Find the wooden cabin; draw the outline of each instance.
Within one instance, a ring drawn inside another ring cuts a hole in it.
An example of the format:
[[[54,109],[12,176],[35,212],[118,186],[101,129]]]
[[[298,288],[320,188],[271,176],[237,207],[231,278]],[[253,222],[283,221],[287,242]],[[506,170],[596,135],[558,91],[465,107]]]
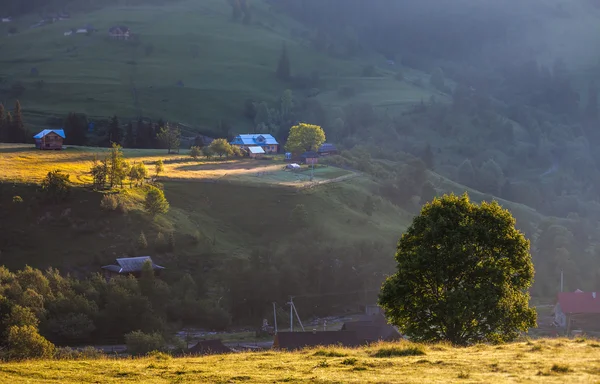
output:
[[[66,137],[63,129],[47,129],[42,131],[34,136],[36,148],[43,150],[62,150],[64,140]]]

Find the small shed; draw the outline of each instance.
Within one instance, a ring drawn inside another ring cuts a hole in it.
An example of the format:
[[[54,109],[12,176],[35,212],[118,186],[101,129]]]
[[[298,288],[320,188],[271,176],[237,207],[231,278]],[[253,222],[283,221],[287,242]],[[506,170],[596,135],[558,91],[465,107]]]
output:
[[[362,344],[354,331],[324,331],[320,332],[314,331],[312,332],[279,332],[275,335],[273,347],[275,349],[290,350],[296,350],[311,347],[337,345],[348,347],[356,347]]]
[[[145,262],[149,261],[156,275],[159,275],[161,271],[165,269],[165,268],[154,263],[150,256],[140,256],[142,257],[120,258],[116,259],[116,265],[108,265],[102,267],[104,277],[108,279],[121,275],[131,275],[135,277],[140,277]]]
[[[319,164],[318,163],[319,155],[317,152],[313,151],[307,151],[301,155],[301,159],[304,164],[313,165]]]
[[[205,355],[224,354],[233,352],[230,348],[224,345],[220,339],[216,339],[214,340],[204,340],[200,341],[192,347],[188,349],[188,353],[194,355]]]
[[[559,327],[565,329],[568,336],[575,327],[584,331],[600,331],[600,295],[596,292],[585,292],[578,290],[574,292],[562,292],[558,294],[557,302],[554,308],[554,324]]]
[[[263,148],[259,146],[251,146],[249,147],[248,148],[249,156],[252,158],[261,158],[264,156],[265,152]]]
[[[33,136],[35,143],[36,148],[44,150],[60,150],[63,146],[63,142],[66,137],[63,129],[46,129]]]

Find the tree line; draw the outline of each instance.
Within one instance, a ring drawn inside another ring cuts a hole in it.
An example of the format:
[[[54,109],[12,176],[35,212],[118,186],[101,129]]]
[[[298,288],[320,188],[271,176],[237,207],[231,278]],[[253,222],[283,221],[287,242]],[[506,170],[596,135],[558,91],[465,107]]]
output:
[[[30,142],[31,140],[29,133],[26,129],[23,121],[22,110],[20,102],[17,99],[13,113],[6,111],[4,106],[0,103],[0,142],[13,143],[17,143]]]

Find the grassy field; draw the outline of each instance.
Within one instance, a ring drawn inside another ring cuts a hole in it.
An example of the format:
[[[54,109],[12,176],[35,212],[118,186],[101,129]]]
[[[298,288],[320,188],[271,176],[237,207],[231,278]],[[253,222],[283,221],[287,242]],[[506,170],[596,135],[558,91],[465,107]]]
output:
[[[72,19],[33,29],[28,27],[36,21],[35,17],[19,19],[10,25],[19,27],[20,34],[6,36],[7,26],[0,25],[0,43],[2,50],[0,61],[0,76],[8,84],[20,80],[27,89],[20,99],[31,122],[42,126],[46,115],[65,115],[73,110],[103,119],[114,114],[124,118],[132,118],[140,115],[177,121],[194,126],[214,127],[219,119],[226,118],[236,123],[236,129],[245,130],[248,123],[242,115],[244,101],[248,98],[270,102],[276,100],[287,86],[275,79],[274,72],[283,42],[288,46],[294,75],[310,75],[311,71],[318,70],[323,81],[322,91],[331,91],[323,96],[323,102],[329,105],[340,105],[351,101],[339,101],[334,93],[340,85],[349,85],[366,92],[361,97],[378,106],[387,106],[391,103],[417,102],[431,94],[431,90],[392,80],[394,71],[383,72],[384,78],[359,78],[362,68],[369,60],[341,60],[317,52],[310,47],[307,39],[298,36],[311,31],[283,14],[272,12],[265,2],[253,2],[253,23],[249,26],[231,22],[231,10],[225,0],[182,1],[161,5],[109,7],[87,13],[74,13]],[[114,25],[127,25],[139,38],[139,43],[108,40],[107,29]],[[90,24],[99,31],[90,36],[82,35],[62,36],[65,31]],[[30,70],[35,67],[39,72],[39,76],[30,76]],[[43,88],[35,85],[40,80],[44,81]],[[12,106],[13,100],[3,100]]]
[[[498,346],[478,345],[467,348],[454,348],[444,344],[424,346],[404,342],[393,344],[380,344],[358,349],[330,348],[319,348],[290,353],[270,351],[266,352],[233,354],[194,358],[172,358],[162,355],[144,358],[119,360],[111,359],[71,361],[32,361],[1,364],[0,369],[0,381],[15,383],[93,383],[97,382],[110,383],[138,382],[149,383],[286,383],[513,383],[594,383],[600,381],[600,370],[598,366],[598,342],[584,339],[541,339],[530,342],[522,342]]]
[[[298,172],[284,171],[285,163],[281,161],[265,161],[249,159],[237,160],[208,160],[204,159],[194,160],[188,156],[188,150],[182,150],[180,154],[167,154],[165,150],[147,150],[127,149],[122,152],[129,162],[143,162],[148,168],[150,173],[154,171],[153,164],[160,159],[164,162],[165,173],[161,180],[166,181],[223,181],[249,184],[271,184],[282,186],[303,187],[353,175],[350,171],[332,167],[318,168],[314,171],[314,179],[310,180],[310,169],[304,167]],[[89,185],[92,181],[89,171],[95,159],[103,159],[109,150],[105,148],[70,147],[62,151],[38,151],[31,145],[19,145],[0,144],[0,167],[3,171],[0,175],[0,181],[24,183],[40,183],[50,170],[59,169],[69,174],[72,182],[77,185]]]

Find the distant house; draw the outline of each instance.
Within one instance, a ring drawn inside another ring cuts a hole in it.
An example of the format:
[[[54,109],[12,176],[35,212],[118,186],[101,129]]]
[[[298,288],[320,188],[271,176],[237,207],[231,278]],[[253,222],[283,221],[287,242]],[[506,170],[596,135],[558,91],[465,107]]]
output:
[[[108,33],[110,38],[122,40],[128,40],[130,36],[130,30],[128,27],[124,26],[114,26],[109,29]]]
[[[86,34],[88,33],[88,29],[86,28],[81,28],[77,29],[75,33],[78,34]]]
[[[46,129],[33,136],[35,140],[35,144],[36,148],[44,150],[60,150],[63,146],[63,142],[66,137],[63,129]]]
[[[232,351],[229,347],[225,346],[218,338],[214,340],[206,340],[200,341],[192,347],[187,350],[188,354],[197,355],[205,355],[222,354],[231,353]]]
[[[250,146],[252,147],[248,147],[248,152],[250,157],[253,158],[261,158],[264,156],[265,152],[263,148],[259,146]]]
[[[574,292],[562,292],[558,294],[557,302],[554,308],[554,324],[559,327],[565,329],[568,336],[574,328],[586,331],[600,331],[600,298],[597,292],[585,292],[578,290]]]
[[[312,332],[279,332],[275,335],[273,347],[275,349],[290,350],[296,350],[310,347],[338,345],[346,347],[356,347],[362,344],[358,338],[356,333],[352,331],[324,331],[320,332],[314,331]]]
[[[132,275],[135,277],[140,277],[145,262],[148,261],[152,264],[152,268],[157,275],[166,268],[155,264],[149,256],[141,256],[143,257],[120,258],[116,259],[116,265],[108,265],[102,267],[104,277],[108,279],[121,275]]]
[[[358,321],[344,323],[342,327],[342,331],[354,331],[360,341],[366,343],[372,343],[382,341],[396,341],[402,339],[402,336],[395,327],[387,323],[385,316],[381,313],[369,314],[369,310],[367,307],[367,314],[360,317]]]
[[[262,147],[266,154],[271,154],[278,153],[279,148],[279,144],[273,136],[269,134],[244,134],[236,136],[230,144],[237,146],[243,149],[247,149],[252,146],[257,146]]]
[[[333,144],[327,143],[323,143],[318,150],[319,155],[321,156],[325,156],[334,155],[338,153],[338,151],[335,145]]]
[[[300,156],[301,160],[304,164],[313,165],[314,165],[318,164],[319,156],[318,152],[312,151],[307,151]]]
[[[2,23],[7,23],[12,22],[12,17],[5,17],[7,18],[3,18],[1,19]]]

